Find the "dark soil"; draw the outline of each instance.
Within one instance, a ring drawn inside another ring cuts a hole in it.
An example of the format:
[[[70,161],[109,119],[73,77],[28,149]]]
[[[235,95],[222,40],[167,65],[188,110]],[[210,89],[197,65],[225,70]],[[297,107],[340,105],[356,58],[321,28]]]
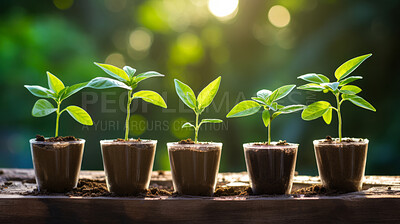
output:
[[[195,143],[192,139],[188,138],[189,139],[182,140],[177,143],[179,144],[195,144]]]
[[[296,190],[290,193],[296,197],[297,197],[301,195],[308,196],[314,196],[318,195],[323,196],[331,196],[341,194],[341,192],[330,190],[326,188],[319,184],[315,185],[314,185]]]
[[[330,136],[326,136],[326,137],[323,142],[326,143],[339,143],[339,139],[337,138],[335,139]],[[346,139],[342,139],[342,142],[347,143],[352,143],[357,141],[355,139],[348,138]],[[358,141],[361,142],[362,142],[365,140],[360,138]]]
[[[140,138],[136,139],[129,139],[127,140],[119,138],[113,141],[116,142],[141,142],[142,140]]]
[[[62,137],[64,136],[53,137],[46,139],[44,136],[40,135],[36,135],[36,141],[51,142],[62,142],[75,141],[79,141],[79,139],[78,139],[73,136],[68,136]]]
[[[252,144],[255,145],[261,146],[268,145],[290,145],[285,141],[287,140],[278,140],[280,141],[275,144],[268,144],[268,142],[256,143]]]

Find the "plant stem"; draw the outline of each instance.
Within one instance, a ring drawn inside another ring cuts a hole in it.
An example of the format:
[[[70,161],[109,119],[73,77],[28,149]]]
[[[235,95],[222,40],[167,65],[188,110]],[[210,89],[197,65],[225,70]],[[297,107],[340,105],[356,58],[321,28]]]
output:
[[[132,91],[131,89],[128,93],[127,109],[127,113],[125,125],[126,126],[125,129],[125,141],[127,141],[129,136],[129,126],[130,112],[130,108],[132,100]]]
[[[195,134],[195,141],[196,145],[198,142],[198,138],[199,124],[198,123],[199,115],[200,114],[196,113],[196,119]]]
[[[271,141],[271,120],[268,126],[268,145],[270,145]]]
[[[342,121],[340,108],[341,104],[339,97],[339,94],[337,94],[336,97],[337,102],[337,106],[338,122],[338,128],[339,140],[341,143],[342,139]]]
[[[57,113],[56,124],[55,133],[55,137],[58,137],[59,123],[59,119],[61,114],[60,111],[60,106],[61,102],[57,102],[57,108],[56,115]]]

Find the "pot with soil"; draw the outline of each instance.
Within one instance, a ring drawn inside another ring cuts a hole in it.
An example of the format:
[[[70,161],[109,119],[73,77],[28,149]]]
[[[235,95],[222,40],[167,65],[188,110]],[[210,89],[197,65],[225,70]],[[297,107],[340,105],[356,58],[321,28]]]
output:
[[[246,165],[248,173],[253,194],[290,194],[292,186],[298,149],[298,144],[295,144],[283,142],[271,142],[271,144],[259,143],[248,143],[243,145],[245,157]]]
[[[349,101],[355,105],[375,112],[376,110],[371,104],[357,94],[361,92],[361,88],[354,85],[347,85],[350,83],[363,77],[359,76],[352,76],[348,77],[360,64],[373,54],[367,54],[352,59],[339,66],[335,72],[336,82],[330,82],[328,77],[320,74],[311,73],[297,77],[311,83],[298,87],[301,89],[312,91],[322,91],[325,93],[331,92],[336,98],[336,107],[325,101],[318,101],[309,105],[303,110],[302,115],[303,120],[313,120],[322,117],[325,122],[329,125],[332,119],[332,111],[336,111],[338,119],[338,138],[333,139],[329,136],[325,139],[313,141],[319,174],[323,185],[323,186],[331,190],[345,192],[360,191],[362,188],[362,183],[365,171],[367,151],[369,142],[367,139],[351,138],[342,138],[342,121],[341,106],[345,101]]]
[[[209,196],[213,195],[216,186],[222,147],[222,143],[215,143],[199,142],[195,144],[194,142],[182,142],[167,143],[169,157],[174,188],[179,194],[188,195],[194,195]]]
[[[106,181],[109,191],[119,195],[135,195],[144,192],[148,187],[150,182],[157,142],[156,140],[139,140],[130,139],[127,141],[120,139],[115,140],[104,140],[100,141],[103,159],[103,163],[106,177]]]
[[[341,142],[336,139],[327,139],[319,140],[314,140],[314,146],[316,159],[319,173],[323,186],[329,189],[333,189],[342,192],[347,192],[360,191],[362,188],[362,183],[364,176],[368,146],[368,139],[359,139],[343,138]]]
[[[292,113],[303,109],[305,105],[293,105],[285,106],[279,105],[276,101],[288,95],[295,87],[295,85],[286,85],[271,91],[264,89],[257,92],[257,97],[252,97],[252,100],[246,100],[239,103],[228,113],[227,118],[247,116],[254,114],[263,108],[262,118],[264,124],[268,129],[268,141],[260,143],[249,143],[243,144],[246,165],[253,194],[290,194],[293,182],[298,148],[299,144],[287,143],[285,141],[271,142],[271,121],[281,114]]]
[[[39,137],[30,140],[31,150],[36,182],[37,182],[39,191],[56,192],[60,193],[69,191],[77,186],[82,159],[85,141],[84,139],[77,139],[71,136],[69,137],[46,138]]]

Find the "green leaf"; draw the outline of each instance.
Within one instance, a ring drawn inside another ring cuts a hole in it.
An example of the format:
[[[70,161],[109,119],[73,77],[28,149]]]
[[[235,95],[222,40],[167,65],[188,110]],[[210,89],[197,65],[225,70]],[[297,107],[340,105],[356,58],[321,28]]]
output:
[[[321,74],[309,73],[311,74],[306,74],[298,77],[298,79],[301,79],[310,82],[318,84],[323,83],[328,83],[330,82],[329,78]]]
[[[124,66],[123,69],[124,70],[127,75],[128,73],[128,75],[131,80],[133,76],[134,77],[135,72],[136,74],[136,69],[133,68],[129,66]]]
[[[202,122],[201,120],[200,125],[206,123],[220,123],[224,122],[220,119],[202,119]]]
[[[93,122],[89,114],[83,109],[77,106],[68,106],[65,110],[78,122],[84,125],[88,125],[89,126],[93,125]]]
[[[352,76],[348,77],[340,81],[339,86],[343,86],[348,84],[352,82],[363,78],[364,77],[358,76]]]
[[[323,115],[323,119],[326,123],[327,124],[329,125],[331,123],[332,117],[332,108],[330,107]]]
[[[196,98],[194,93],[192,89],[187,85],[180,81],[176,79],[174,80],[175,84],[175,88],[178,95],[181,100],[190,108],[194,110],[196,110]]]
[[[251,97],[251,99],[261,104],[265,105],[266,104],[266,100],[262,99],[264,98],[258,97]]]
[[[257,92],[257,97],[262,98],[260,99],[264,99],[265,102],[272,93],[272,91],[264,89],[261,90]]]
[[[362,89],[356,86],[352,85],[346,85],[348,86],[343,86],[340,90],[341,93],[346,94],[352,95],[357,94],[362,91]]]
[[[325,90],[325,87],[322,86],[317,84],[311,83],[303,85],[297,88],[299,89],[313,91],[319,92]]]
[[[262,114],[263,124],[264,122],[265,127],[269,127],[267,126],[269,125],[271,120],[269,119],[271,119],[270,114],[268,110],[264,110]]]
[[[41,117],[46,116],[58,110],[48,101],[44,99],[40,99],[38,100],[37,100],[33,107],[32,112],[32,116],[37,117]]]
[[[271,120],[275,119],[275,118],[281,114],[281,112],[276,112],[272,114]]]
[[[49,88],[57,94],[62,90],[65,88],[65,87],[61,80],[60,80],[55,76],[49,72],[47,72],[48,80],[48,82]]]
[[[68,87],[66,87],[66,90],[64,94],[64,95],[60,98],[65,99],[78,92],[84,88],[87,87],[87,86],[89,82],[85,82],[83,83],[75,84],[75,85]]]
[[[366,54],[368,55],[363,55],[349,60],[342,64],[335,72],[335,77],[338,79],[336,80],[341,80],[345,78],[346,77],[358,67],[361,63],[372,55],[373,54]]]
[[[270,105],[267,105],[267,107],[275,111],[276,111],[280,108],[279,107],[283,108],[283,106],[279,105],[279,104],[275,102]]]
[[[221,80],[221,76],[219,76],[219,77],[206,86],[199,94],[197,98],[198,106],[199,109],[201,110],[209,106],[212,102],[214,98],[218,91],[220,84]]]
[[[148,72],[142,73],[134,77],[134,81],[137,83],[139,83],[139,82],[152,77],[164,77],[164,75],[154,71],[150,71]]]
[[[280,113],[282,113],[286,114],[296,112],[304,109],[306,107],[303,105],[290,105],[285,107],[284,107],[280,109],[279,110]]]
[[[196,127],[192,124],[188,122],[187,122],[183,124],[182,127],[183,128],[194,128]]]
[[[323,83],[320,85],[325,86],[326,86],[330,88],[332,91],[336,91],[337,90],[339,86],[339,82],[334,82],[332,83]]]
[[[371,104],[361,97],[356,95],[353,95],[343,94],[342,97],[344,100],[348,100],[357,106],[376,112],[376,110]]]
[[[167,108],[167,106],[165,102],[161,96],[157,93],[153,91],[143,90],[144,91],[139,91],[133,94],[133,98],[140,98],[147,102],[151,103],[158,106],[165,108]]]
[[[55,97],[55,93],[52,91],[46,88],[39,86],[28,85],[24,85],[24,87],[28,89],[28,91],[32,93],[35,96],[45,98],[51,98]]]
[[[296,86],[297,85],[285,85],[273,91],[273,93],[269,96],[267,100],[267,104],[271,105],[272,103],[273,102],[282,98],[288,95]]]
[[[93,63],[96,65],[106,72],[106,73],[122,82],[126,82],[130,81],[130,79],[126,72],[123,70],[117,67],[112,65],[107,64],[95,63],[97,62]]]
[[[251,115],[257,113],[260,109],[261,108],[260,104],[254,101],[250,100],[247,100],[243,101],[234,106],[230,112],[228,113],[226,117],[228,118],[235,117],[239,117]]]
[[[129,90],[133,89],[124,83],[120,81],[113,79],[102,77],[98,77],[93,79],[87,84],[87,88],[88,87],[96,89],[104,89],[111,88],[115,87],[122,88]]]
[[[329,102],[323,101],[317,101],[319,102],[314,102],[314,103],[308,106],[303,110],[302,115],[302,119],[305,120],[313,120],[320,117],[324,114],[325,114],[328,109],[329,111],[330,106],[331,106]]]

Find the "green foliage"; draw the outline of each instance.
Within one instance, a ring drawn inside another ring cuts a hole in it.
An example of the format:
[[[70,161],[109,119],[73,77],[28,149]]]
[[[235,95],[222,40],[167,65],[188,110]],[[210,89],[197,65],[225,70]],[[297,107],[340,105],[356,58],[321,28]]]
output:
[[[202,112],[211,104],[214,98],[218,91],[221,81],[221,77],[219,77],[213,81],[202,90],[198,95],[197,99],[192,89],[187,85],[180,81],[176,79],[174,80],[175,84],[175,88],[177,93],[179,97],[187,106],[193,110],[196,116],[196,121],[195,125],[188,122],[183,124],[182,128],[193,128],[195,131],[195,143],[199,142],[198,141],[198,131],[202,124],[207,123],[220,123],[223,121],[219,119],[203,119],[199,124],[199,117]]]
[[[49,98],[53,99],[56,103],[58,107],[54,107],[48,100],[42,99],[37,100],[33,107],[32,112],[33,117],[41,117],[49,115],[55,112],[57,115],[56,120],[55,137],[59,136],[58,135],[59,123],[59,118],[62,113],[66,111],[78,122],[84,125],[93,125],[93,122],[90,116],[86,111],[81,108],[77,106],[68,106],[65,110],[60,111],[61,102],[79,91],[87,86],[88,83],[82,83],[76,84],[72,86],[64,86],[63,82],[54,75],[47,71],[48,83],[49,89],[39,86],[35,86],[27,85],[23,86],[28,89],[33,95],[42,98]]]
[[[281,114],[286,114],[296,112],[304,109],[304,105],[293,105],[285,106],[279,105],[276,101],[280,100],[289,94],[295,87],[295,85],[286,85],[277,89],[272,92],[269,90],[264,89],[257,92],[257,97],[252,97],[252,100],[247,100],[240,102],[232,108],[230,112],[225,116],[228,118],[248,116],[257,113],[262,107],[264,110],[262,114],[262,119],[265,126],[268,127],[268,144],[272,143],[271,142],[271,133],[270,129],[271,125],[271,121]],[[313,77],[309,76],[306,78],[315,81],[319,80],[318,76]]]
[[[302,113],[302,119],[307,120],[313,120],[322,116],[324,121],[329,125],[332,119],[332,110],[337,111],[339,123],[339,139],[341,142],[342,136],[341,104],[346,100],[351,102],[355,105],[372,111],[377,111],[374,107],[360,96],[356,95],[362,91],[362,89],[354,85],[348,85],[349,83],[363,78],[360,76],[352,76],[348,77],[360,64],[373,54],[368,54],[361,56],[349,60],[341,65],[335,72],[336,82],[330,82],[326,76],[314,73],[310,74],[306,74],[298,77],[300,79],[311,82],[297,88],[304,90],[322,92],[326,93],[331,92],[336,97],[337,107],[333,107],[329,102],[323,101],[314,102],[305,108]]]
[[[132,92],[137,87],[138,83],[146,79],[154,77],[164,77],[164,75],[154,71],[145,72],[137,75],[135,75],[136,69],[126,66],[122,69],[112,65],[98,63],[94,63],[108,74],[114,78],[114,79],[107,78],[103,77],[98,77],[91,80],[86,86],[97,89],[101,89],[114,88],[114,87],[126,89],[128,90],[127,113],[125,125],[125,140],[128,140],[129,130],[130,108],[131,103],[133,99],[141,99],[145,101],[164,108],[168,108],[163,98],[157,93],[153,91],[147,90]]]

